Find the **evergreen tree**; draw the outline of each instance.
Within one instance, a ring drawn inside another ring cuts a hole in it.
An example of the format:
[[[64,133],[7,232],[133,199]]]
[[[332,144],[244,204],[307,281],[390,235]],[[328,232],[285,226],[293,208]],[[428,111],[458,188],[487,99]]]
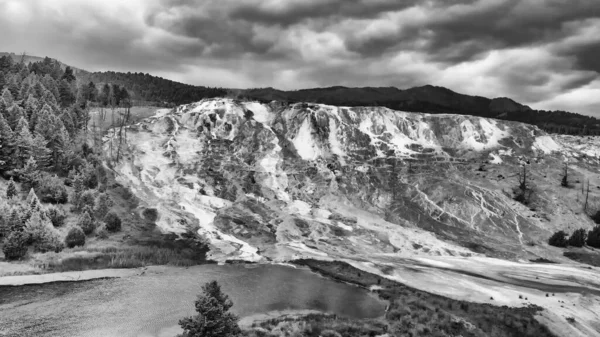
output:
[[[20,88],[19,84],[18,84],[16,76],[14,76],[8,81],[7,86],[8,92],[9,90],[12,95],[12,98],[15,100],[19,100],[20,98],[19,96]]]
[[[61,80],[58,88],[60,105],[63,107],[67,107],[74,103],[76,98],[75,95],[72,90],[68,81],[66,80]]]
[[[94,210],[95,216],[99,219],[100,219],[104,218],[110,209],[113,205],[113,202],[109,196],[105,193],[101,193],[96,197]]]
[[[11,232],[4,241],[3,246],[3,252],[7,260],[16,260],[21,258],[26,255],[28,250],[27,245],[27,235],[22,232],[18,231],[16,232]]]
[[[12,177],[11,177],[9,181],[9,184],[7,188],[6,197],[9,199],[11,199],[19,195],[15,184]]]
[[[222,292],[220,286],[215,280],[206,284],[202,288],[202,295],[199,295],[195,303],[195,307],[198,314],[195,316],[182,319],[178,322],[184,331],[181,337],[231,337],[236,336],[241,333],[238,323],[238,317],[229,311],[233,304],[227,295]]]
[[[591,247],[598,248],[600,248],[600,226],[596,226],[590,231],[589,232],[587,238],[587,245]]]
[[[33,188],[38,182],[40,177],[40,173],[38,169],[38,165],[36,161],[33,157],[30,157],[25,164],[24,168],[19,170],[19,176],[24,185]]]
[[[11,211],[9,216],[7,220],[7,227],[9,228],[9,232],[22,231],[24,230],[24,224],[23,215],[18,208],[13,208]]]
[[[9,170],[13,168],[14,142],[14,134],[12,130],[2,115],[0,115],[0,171],[5,171]]]
[[[59,252],[63,247],[62,243],[60,240],[60,236],[47,217],[45,217],[41,211],[33,212],[25,224],[25,231],[29,236],[29,241],[34,245],[34,250],[42,253],[52,251]]]
[[[0,71],[0,92],[2,92],[6,85],[6,79],[4,73],[5,72]]]
[[[2,100],[5,106],[6,107],[7,107],[11,106],[14,102],[14,97],[7,87],[2,92],[2,96],[1,94],[0,100]]]
[[[568,241],[568,245],[576,247],[583,247],[586,241],[587,237],[587,232],[583,229],[578,229],[573,232],[573,234],[569,237]]]
[[[560,230],[562,231],[555,232],[550,238],[548,242],[549,245],[557,247],[566,247],[567,245],[567,235],[564,231]]]
[[[15,104],[12,105],[12,106],[7,109],[8,119],[7,121],[13,130],[16,128],[17,124],[21,118],[25,116],[24,110],[22,108]]]
[[[25,111],[26,117],[28,121],[31,120],[32,116],[38,109],[38,100],[31,94],[29,94],[27,99],[25,102]]]
[[[62,80],[64,80],[68,82],[72,82],[76,80],[76,78],[73,72],[73,69],[69,66],[67,66],[62,77]]]
[[[79,217],[77,225],[83,230],[84,234],[88,235],[92,233],[93,232],[95,228],[93,219],[91,218],[89,213],[87,212],[83,212]]]
[[[15,130],[15,152],[14,154],[15,164],[17,168],[22,168],[25,164],[28,159],[33,156],[34,138],[29,130],[29,126],[26,119],[23,116],[19,121]]]

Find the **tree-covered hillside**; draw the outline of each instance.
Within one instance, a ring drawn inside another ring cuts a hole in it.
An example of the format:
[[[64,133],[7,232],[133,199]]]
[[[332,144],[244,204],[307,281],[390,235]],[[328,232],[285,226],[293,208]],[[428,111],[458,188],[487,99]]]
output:
[[[135,105],[150,105],[171,106],[185,104],[198,101],[204,98],[221,97],[227,95],[227,90],[222,88],[214,88],[190,85],[177,82],[143,73],[125,73],[109,71],[107,72],[81,73],[78,77],[81,82],[87,83],[92,82],[102,88],[105,84],[124,86],[131,94],[132,100]]]

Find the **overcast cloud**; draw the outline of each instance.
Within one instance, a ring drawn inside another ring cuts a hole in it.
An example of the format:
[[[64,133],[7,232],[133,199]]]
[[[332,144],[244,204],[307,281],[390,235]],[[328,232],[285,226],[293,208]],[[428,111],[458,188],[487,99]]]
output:
[[[596,0],[293,0],[126,0],[0,0],[0,51],[25,52],[32,55],[55,57],[66,63],[89,70],[141,71],[191,84],[240,88],[269,86],[286,89],[339,85],[352,86],[396,86],[400,89],[428,84],[444,86],[461,93],[491,97],[507,96],[538,109],[560,109],[600,116],[600,1]]]

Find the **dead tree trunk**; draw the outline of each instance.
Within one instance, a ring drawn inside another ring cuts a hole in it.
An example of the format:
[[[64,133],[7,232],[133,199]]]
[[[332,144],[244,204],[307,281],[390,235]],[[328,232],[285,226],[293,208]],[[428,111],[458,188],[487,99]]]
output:
[[[587,208],[589,195],[590,190],[589,183],[589,178],[587,184],[586,199],[585,197],[584,211],[587,212]]]

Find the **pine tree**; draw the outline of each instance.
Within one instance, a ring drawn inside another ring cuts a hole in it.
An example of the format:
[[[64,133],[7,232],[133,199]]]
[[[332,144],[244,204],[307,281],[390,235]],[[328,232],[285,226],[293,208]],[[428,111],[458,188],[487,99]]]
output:
[[[7,86],[7,88],[10,92],[12,95],[13,100],[15,101],[20,99],[19,97],[20,87],[17,81],[16,76],[14,76],[8,81]]]
[[[4,103],[6,107],[7,107],[11,106],[14,102],[14,97],[7,87],[2,92],[2,94],[0,98]]]
[[[24,227],[24,225],[23,214],[17,208],[13,208],[7,220],[7,227],[9,228],[9,232],[19,231],[23,231]]]
[[[198,315],[182,319],[178,322],[184,331],[181,337],[230,337],[237,336],[241,331],[238,325],[238,317],[229,311],[233,304],[227,295],[222,292],[220,286],[215,280],[206,284],[202,288],[202,295],[199,295],[195,303],[195,307]]]
[[[11,199],[17,196],[18,194],[18,192],[15,184],[12,177],[11,177],[9,181],[9,184],[7,188],[6,197],[9,199]]]
[[[13,168],[14,142],[14,134],[12,130],[2,115],[0,115],[0,171],[5,171],[9,170]]]
[[[25,112],[27,120],[30,121],[32,117],[32,116],[38,109],[38,100],[31,94],[29,94],[27,99],[25,103]]]
[[[76,78],[71,67],[67,66],[62,77],[62,80],[69,82],[75,81]]]
[[[66,80],[61,80],[58,87],[60,105],[63,107],[67,107],[74,103],[75,101],[75,96],[71,89],[71,88],[68,81]]]
[[[20,178],[24,185],[33,188],[38,182],[40,177],[40,173],[38,169],[38,165],[36,161],[33,157],[30,157],[25,164],[24,168],[19,170],[19,174]]]
[[[12,105],[12,106],[8,108],[7,112],[8,116],[8,120],[7,120],[9,124],[13,130],[16,129],[17,124],[21,118],[25,116],[24,110],[22,108],[15,104]]]
[[[100,219],[104,218],[110,209],[113,205],[113,202],[109,196],[105,193],[101,193],[96,197],[94,209],[95,216],[99,219]]]

